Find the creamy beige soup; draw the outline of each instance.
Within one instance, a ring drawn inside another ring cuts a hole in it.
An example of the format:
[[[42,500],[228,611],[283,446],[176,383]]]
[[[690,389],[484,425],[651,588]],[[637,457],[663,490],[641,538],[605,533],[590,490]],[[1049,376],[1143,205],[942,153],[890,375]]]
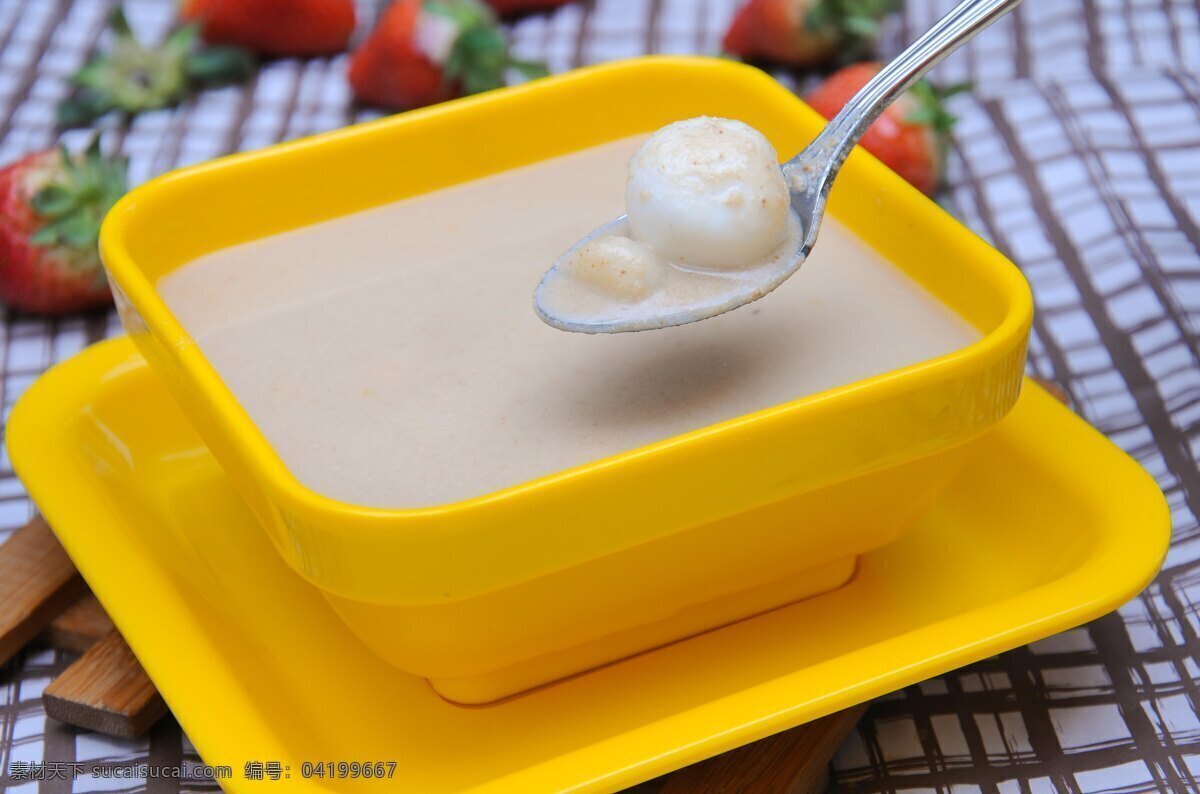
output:
[[[979,338],[976,332],[830,219],[815,251],[796,277],[752,306],[692,325],[642,333],[592,336],[556,331],[539,320],[531,308],[532,290],[549,263],[602,219],[622,212],[626,163],[640,136],[203,256],[159,280],[159,292],[295,476],[311,489],[344,502],[393,507],[429,506],[473,497],[773,405],[954,351]]]

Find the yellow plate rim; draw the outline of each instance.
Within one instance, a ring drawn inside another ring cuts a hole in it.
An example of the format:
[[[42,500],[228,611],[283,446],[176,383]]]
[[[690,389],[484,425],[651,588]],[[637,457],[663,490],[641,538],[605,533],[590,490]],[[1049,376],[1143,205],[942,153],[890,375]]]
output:
[[[1168,504],[1152,479],[1132,460],[1034,384],[1026,384],[1021,401],[1036,408],[1047,427],[1036,427],[1039,439],[1056,432],[1096,447],[1079,468],[1062,471],[1063,485],[1083,481],[1098,457],[1119,468],[1124,488],[1094,489],[1112,502],[1097,510],[1107,524],[1076,568],[1058,578],[973,610],[918,627],[885,642],[851,652],[875,661],[877,669],[830,670],[830,678],[854,676],[852,685],[834,686],[796,706],[787,674],[727,697],[720,702],[720,714],[741,713],[722,723],[708,711],[702,739],[683,741],[671,752],[632,759],[603,775],[571,781],[571,771],[586,753],[603,752],[603,747],[583,748],[486,784],[480,789],[529,792],[553,781],[557,790],[602,791],[624,787],[963,665],[1095,619],[1133,597],[1151,581],[1167,553],[1171,526]],[[211,664],[212,674],[203,687],[187,677],[185,659],[192,665],[221,660],[220,643],[204,633],[165,570],[139,550],[140,543],[124,544],[119,500],[96,488],[93,476],[72,453],[68,424],[122,374],[146,365],[127,338],[98,344],[51,371],[33,384],[13,409],[6,437],[14,467],[84,576],[110,613],[204,757],[217,762],[241,756],[222,741],[229,719],[245,719],[252,728],[270,736],[270,716],[257,713],[250,693],[242,692],[224,664]],[[139,558],[150,564],[139,580],[130,563]],[[233,696],[235,710],[212,695],[213,690]],[[292,783],[293,790],[328,791],[323,786]],[[243,791],[254,787],[234,779],[227,790]],[[913,648],[928,649],[924,655],[914,656]],[[909,652],[894,654],[897,642]]]

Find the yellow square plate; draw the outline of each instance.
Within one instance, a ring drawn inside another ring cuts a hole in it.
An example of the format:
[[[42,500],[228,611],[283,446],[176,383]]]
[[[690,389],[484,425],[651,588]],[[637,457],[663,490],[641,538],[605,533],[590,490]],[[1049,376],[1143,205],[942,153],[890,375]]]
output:
[[[865,556],[853,582],[838,590],[491,706],[462,708],[440,699],[423,680],[395,671],[364,647],[313,588],[283,562],[166,390],[127,339],[99,344],[39,379],[13,410],[7,440],[16,470],[207,762],[233,766],[230,791],[280,791],[280,783],[241,780],[246,759],[287,764],[291,792],[379,789],[378,781],[302,779],[304,761],[395,761],[391,790],[414,792],[535,792],[616,790],[931,676],[1093,619],[1139,593],[1161,564],[1169,538],[1168,506],[1151,478],[1103,437],[1038,388],[1027,384],[1015,410],[995,428],[925,520],[905,538]]]

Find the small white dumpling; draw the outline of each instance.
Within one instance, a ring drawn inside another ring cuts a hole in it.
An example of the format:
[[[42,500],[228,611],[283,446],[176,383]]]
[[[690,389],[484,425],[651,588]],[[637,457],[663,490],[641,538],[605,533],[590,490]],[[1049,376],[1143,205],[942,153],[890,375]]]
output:
[[[565,264],[568,275],[620,300],[629,301],[643,300],[661,287],[667,278],[667,266],[647,244],[619,235],[608,235],[591,240],[578,247]]]
[[[773,147],[761,133],[740,121],[701,116],[665,126],[647,139],[630,161],[626,195],[627,214],[632,238],[646,243],[669,262],[710,269],[737,268],[752,265],[770,255],[782,242],[790,208],[789,194]]]

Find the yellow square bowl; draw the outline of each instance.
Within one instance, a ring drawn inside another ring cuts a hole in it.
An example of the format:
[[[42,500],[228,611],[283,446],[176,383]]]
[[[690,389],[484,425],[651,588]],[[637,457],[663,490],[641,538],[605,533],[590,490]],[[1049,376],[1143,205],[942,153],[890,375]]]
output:
[[[377,509],[339,502],[307,488],[293,476],[157,293],[157,279],[205,253],[655,129],[698,114],[738,118],[761,130],[783,154],[798,151],[824,126],[821,118],[763,72],[720,59],[650,57],[596,67],[178,171],[135,189],[112,210],[102,229],[101,248],[123,323],[236,484],[284,559],[318,589],[367,645],[399,668],[428,678],[445,697],[462,702],[487,702],[842,585],[852,577],[857,556],[891,541],[916,522],[971,451],[973,441],[1012,409],[1020,387],[1032,309],[1028,286],[1010,262],[867,154],[853,153],[834,188],[828,209],[842,224],[981,332],[981,339],[951,354],[773,407],[477,498],[420,509]]]

